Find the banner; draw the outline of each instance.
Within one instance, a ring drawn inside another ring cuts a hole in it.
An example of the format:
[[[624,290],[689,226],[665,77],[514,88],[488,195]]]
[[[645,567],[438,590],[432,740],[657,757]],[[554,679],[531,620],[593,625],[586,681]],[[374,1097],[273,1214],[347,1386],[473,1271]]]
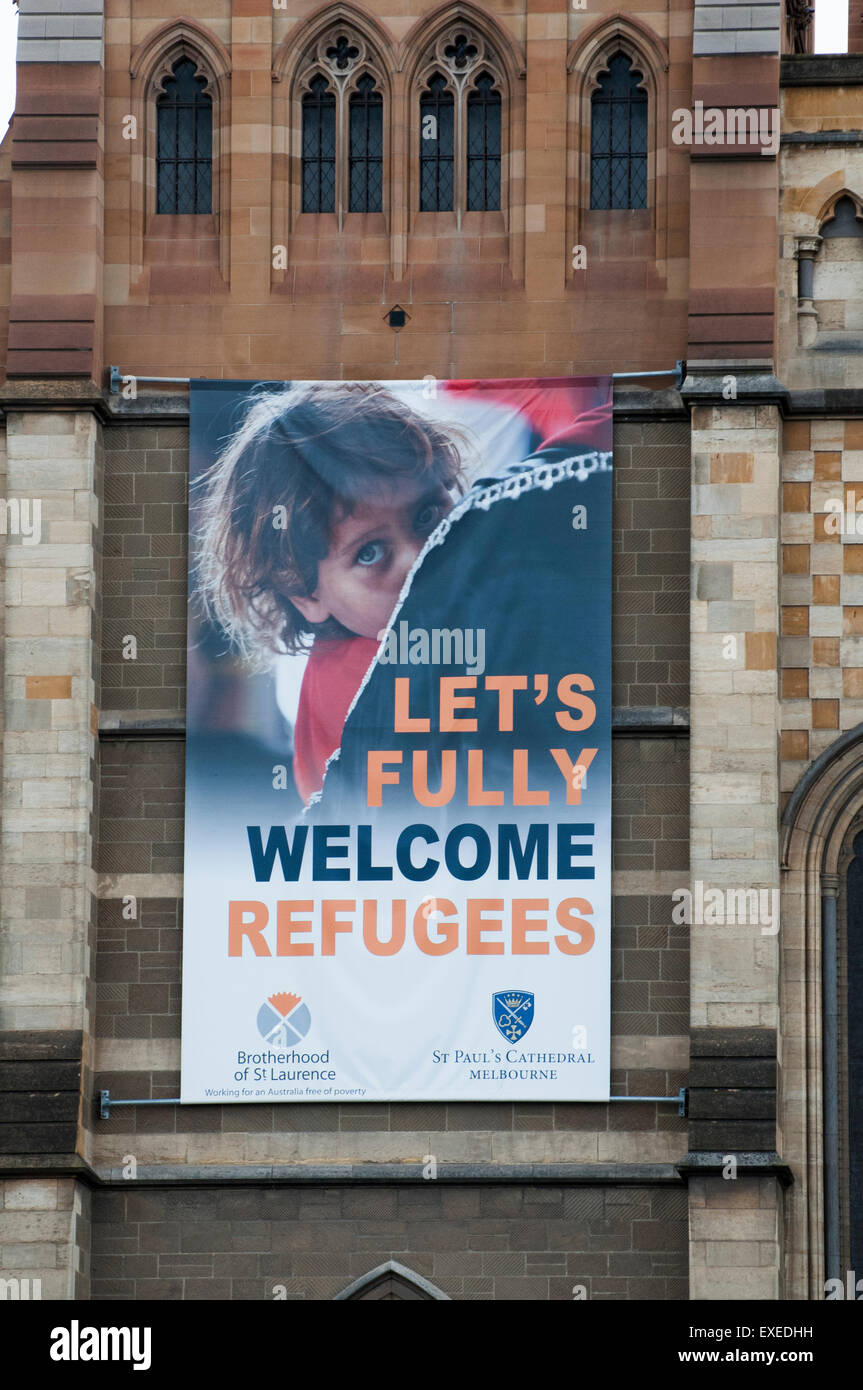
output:
[[[610,1001],[611,543],[611,379],[439,381],[416,382],[192,382],[182,1082],[183,1103],[324,1100],[604,1100],[609,1096]]]

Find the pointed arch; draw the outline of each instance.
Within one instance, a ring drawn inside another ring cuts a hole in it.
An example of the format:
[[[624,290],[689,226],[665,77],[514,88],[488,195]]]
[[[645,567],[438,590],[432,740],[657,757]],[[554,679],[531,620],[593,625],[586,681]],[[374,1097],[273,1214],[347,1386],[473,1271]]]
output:
[[[212,95],[211,87],[222,96],[231,72],[230,54],[216,35],[200,22],[186,17],[181,17],[167,21],[157,28],[133,50],[130,60],[130,75],[133,80],[141,80],[158,90],[170,72],[174,63],[185,56],[194,62],[208,83],[206,90]]]
[[[567,56],[568,91],[567,146],[567,244],[586,244],[591,250],[591,226],[617,218],[628,218],[657,262],[663,262],[668,255],[669,198],[667,168],[668,79],[669,59],[666,43],[646,24],[630,14],[616,13],[597,21],[583,32],[570,47]],[[591,159],[592,97],[614,56],[623,53],[639,76],[638,86],[647,96],[646,209],[591,210]],[[569,284],[581,283],[575,270],[569,270]]]
[[[206,228],[217,240],[213,264],[214,275],[227,283],[230,271],[230,243],[228,235],[230,192],[231,58],[225,46],[206,25],[187,16],[180,16],[156,26],[131,52],[129,67],[131,95],[130,111],[136,118],[139,135],[130,149],[130,274],[132,285],[144,273],[144,243],[157,211],[156,196],[157,101],[176,64],[184,58],[194,63],[197,74],[205,80],[204,91],[212,101],[212,213],[196,215],[207,219]]]
[[[668,71],[669,61],[667,46],[650,27],[632,15],[619,12],[596,22],[574,41],[567,54],[567,72],[580,72],[588,83],[595,83],[599,71],[607,65],[608,59],[621,49],[640,67],[645,63],[648,71],[655,79],[657,75]]]
[[[438,247],[453,245],[452,238],[470,228],[471,234],[505,236],[504,251],[513,281],[522,282],[524,271],[524,233],[523,228],[525,145],[524,52],[503,24],[468,0],[450,0],[416,21],[399,46],[397,58],[404,91],[404,126],[407,142],[401,165],[408,209],[407,233],[439,237]],[[452,207],[423,208],[421,103],[435,74],[441,74],[453,101]],[[469,124],[473,120],[482,154],[468,160]],[[482,82],[482,100],[478,95],[477,83]]]
[[[792,1165],[798,1178],[786,1196],[786,1218],[789,1228],[786,1297],[801,1299],[823,1298],[825,1278],[835,1277],[847,1248],[847,1176],[835,1161],[839,1147],[839,1117],[841,1112],[843,1027],[836,1028],[832,1008],[826,1008],[825,992],[835,998],[836,965],[845,941],[846,902],[845,881],[854,852],[853,843],[863,826],[863,723],[838,737],[807,769],[785,807],[781,822],[782,889],[780,945],[780,994],[783,1017],[781,1126],[785,1161]]]
[[[788,220],[788,228],[795,235],[817,235],[821,224],[832,215],[832,209],[843,196],[848,196],[859,203],[861,198],[846,186],[846,172],[843,167],[831,172],[812,186],[800,190],[786,189],[783,198],[783,211]]]
[[[369,235],[388,230],[391,203],[394,91],[393,36],[376,18],[345,0],[332,5],[326,5],[293,26],[278,48],[271,71],[274,84],[273,241],[286,246],[290,261],[290,246],[300,218],[309,215],[331,219],[316,228],[315,235],[341,234],[352,205],[350,160],[351,144],[350,106],[353,98],[359,99],[363,78],[371,78],[381,98],[380,117],[369,118],[368,128],[375,142],[374,159],[364,161],[365,177],[374,181],[374,204],[380,187],[380,209],[353,214],[376,219],[366,230]],[[323,78],[336,103],[332,123],[334,147],[332,211],[310,204],[303,197],[303,153],[304,101],[314,81]],[[288,266],[271,274],[274,286],[287,281]],[[359,201],[368,204],[369,196]]]
[[[526,71],[524,52],[512,36],[496,18],[468,0],[447,0],[443,4],[417,20],[399,46],[397,61],[399,69],[404,71],[407,85],[411,88],[416,82],[419,69],[427,52],[434,47],[448,29],[459,22],[475,29],[495,51],[505,71],[508,81],[513,84],[524,79]]]
[[[334,1296],[334,1301],[351,1300],[393,1299],[397,1300],[450,1301],[448,1295],[422,1276],[394,1260],[389,1260],[372,1269]]]
[[[863,198],[845,186],[832,193],[820,210],[817,219],[819,234],[823,235],[825,226],[835,218],[838,204],[847,198],[853,205],[855,212],[855,220],[863,224]]]
[[[393,35],[376,17],[345,0],[337,0],[336,4],[324,4],[304,19],[296,23],[279,46],[273,61],[272,74],[274,82],[283,82],[286,78],[293,80],[296,69],[306,54],[315,48],[327,33],[341,26],[355,31],[364,41],[385,73],[390,90],[396,67],[392,57],[396,47]]]

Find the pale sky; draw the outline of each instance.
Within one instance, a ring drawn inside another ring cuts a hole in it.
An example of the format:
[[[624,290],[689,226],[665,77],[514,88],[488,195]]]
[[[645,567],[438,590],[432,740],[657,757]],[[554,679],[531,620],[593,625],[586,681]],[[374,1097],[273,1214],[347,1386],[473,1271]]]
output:
[[[0,0],[0,139],[5,134],[14,104],[15,68],[14,58],[17,29],[17,13],[11,0]],[[816,9],[815,22],[815,51],[822,53],[837,53],[847,51],[848,0],[815,0]]]

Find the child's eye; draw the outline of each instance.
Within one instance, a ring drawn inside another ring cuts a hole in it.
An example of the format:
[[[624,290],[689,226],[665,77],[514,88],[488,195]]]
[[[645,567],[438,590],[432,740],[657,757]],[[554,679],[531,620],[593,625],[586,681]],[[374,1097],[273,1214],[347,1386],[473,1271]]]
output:
[[[374,565],[378,563],[383,559],[385,552],[384,542],[376,541],[364,544],[359,550],[355,558],[355,563],[366,567]]]
[[[416,531],[429,533],[434,529],[444,513],[444,507],[440,502],[425,504],[417,514],[414,521]]]

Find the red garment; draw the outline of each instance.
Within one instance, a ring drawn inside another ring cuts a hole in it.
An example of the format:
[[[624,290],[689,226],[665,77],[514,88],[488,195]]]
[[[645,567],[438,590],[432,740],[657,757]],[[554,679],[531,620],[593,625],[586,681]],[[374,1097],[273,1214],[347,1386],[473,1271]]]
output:
[[[301,686],[295,730],[293,768],[296,785],[305,804],[322,787],[326,761],[339,746],[348,710],[379,647],[377,640],[353,636],[334,640],[316,640],[310,652]]]
[[[441,383],[445,391],[498,402],[518,412],[541,442],[534,450],[570,445],[595,449],[610,449],[612,409],[611,378],[606,376],[581,381],[564,378],[510,380],[506,379],[483,380],[451,379]]]

